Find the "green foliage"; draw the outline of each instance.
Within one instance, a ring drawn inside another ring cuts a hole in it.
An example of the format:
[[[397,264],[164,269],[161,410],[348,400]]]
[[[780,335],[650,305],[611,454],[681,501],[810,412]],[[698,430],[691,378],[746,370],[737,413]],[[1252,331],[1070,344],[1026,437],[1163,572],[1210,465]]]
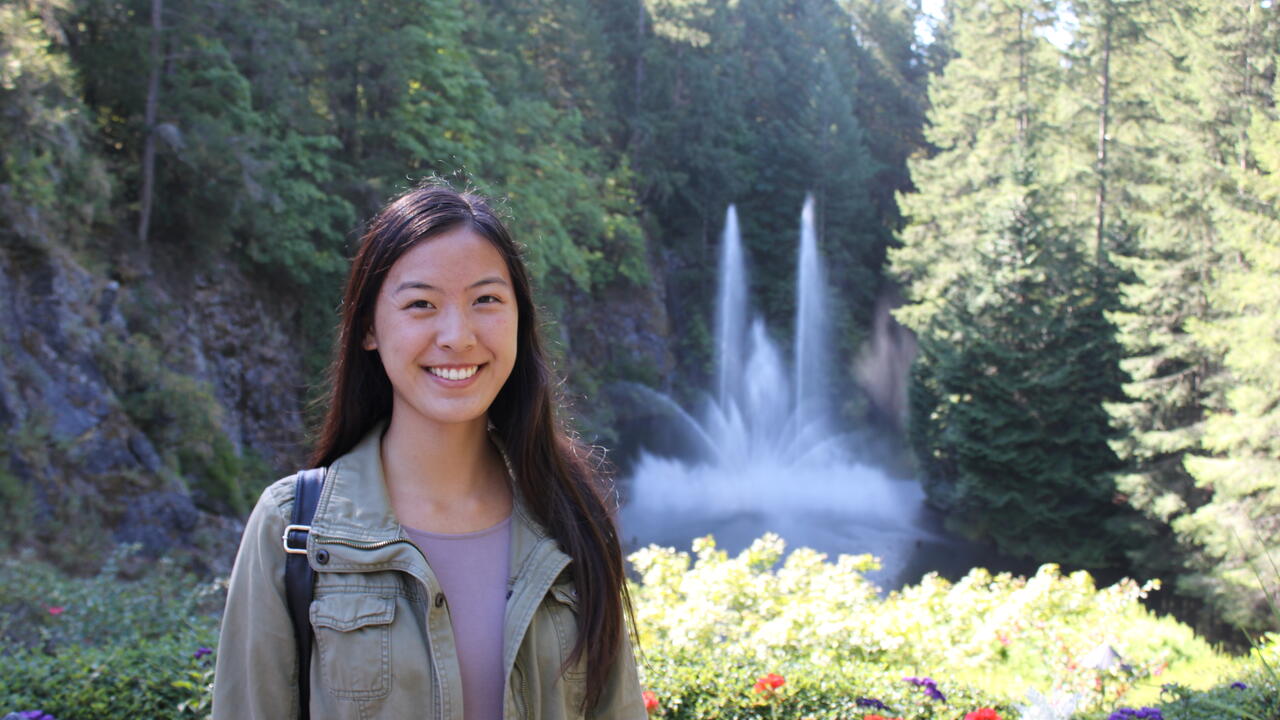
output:
[[[1214,600],[1230,621],[1255,629],[1277,626],[1266,596],[1280,594],[1280,577],[1270,559],[1280,557],[1280,387],[1274,368],[1280,360],[1280,334],[1275,323],[1280,296],[1276,281],[1280,268],[1280,216],[1276,209],[1280,194],[1280,124],[1271,109],[1260,109],[1254,117],[1248,151],[1257,164],[1237,172],[1239,190],[1232,205],[1222,208],[1228,257],[1218,268],[1210,297],[1220,316],[1189,322],[1190,334],[1220,356],[1231,381],[1223,399],[1225,406],[1208,416],[1200,443],[1205,453],[1187,457],[1184,463],[1199,488],[1212,488],[1212,500],[1173,521],[1174,531],[1197,545],[1201,553],[1186,583]]]
[[[0,464],[0,552],[8,551],[12,547],[19,547],[30,537],[35,525],[32,518],[34,501],[34,491],[30,484],[11,474],[7,468]]]
[[[1147,571],[1176,576],[1179,591],[1205,599],[1220,617],[1252,627],[1276,626],[1264,611],[1260,584],[1247,567],[1261,549],[1276,550],[1278,529],[1272,521],[1279,499],[1273,445],[1268,446],[1266,408],[1277,396],[1269,372],[1259,375],[1275,325],[1265,268],[1271,210],[1265,186],[1272,167],[1264,159],[1274,91],[1264,79],[1273,73],[1278,28],[1274,11],[1252,3],[1189,3],[1156,13],[1147,34],[1150,49],[1135,60],[1149,112],[1130,132],[1132,146],[1147,160],[1125,209],[1138,231],[1115,260],[1129,275],[1123,311],[1113,314],[1125,351],[1126,401],[1107,406],[1120,435],[1112,444],[1127,466],[1116,485],[1146,520],[1134,526],[1131,557]]]
[[[102,210],[110,191],[110,180],[91,150],[90,127],[77,80],[66,55],[64,30],[60,21],[68,2],[21,0],[0,6],[0,106],[6,110],[0,117],[0,216],[21,236],[28,238],[68,237],[77,243]]]
[[[255,279],[298,300],[295,319],[313,347],[304,353],[318,378],[344,262],[360,221],[406,185],[434,175],[499,194],[524,242],[542,302],[560,316],[572,297],[648,284],[654,260],[673,252],[677,293],[693,307],[706,308],[713,269],[707,244],[727,202],[741,202],[756,258],[777,272],[756,275],[774,321],[789,317],[793,246],[773,239],[794,236],[797,210],[807,189],[818,194],[821,225],[841,313],[859,320],[841,323],[840,350],[852,354],[878,284],[875,275],[893,217],[892,190],[907,183],[902,163],[916,137],[903,123],[876,121],[877,108],[909,108],[918,120],[920,72],[909,68],[913,34],[910,6],[841,8],[838,3],[639,2],[446,0],[427,12],[398,0],[376,0],[352,9],[295,0],[273,3],[269,12],[250,0],[165,0],[162,28],[151,28],[151,0],[79,0],[74,3],[18,3],[3,38],[51,69],[21,73],[24,109],[45,107],[77,120],[84,146],[100,152],[116,195],[109,197],[116,228],[91,242],[112,264],[130,262],[109,247],[138,225],[146,149],[155,146],[155,193],[147,249],[199,265],[227,256],[246,265]],[[678,313],[676,331],[697,344],[700,313]],[[603,382],[606,363],[569,368],[588,385]],[[41,197],[69,202],[85,195],[44,183]],[[699,369],[706,349],[679,355]],[[159,88],[151,97],[144,77],[156,70]],[[155,122],[146,126],[148,97],[156,100]],[[849,30],[854,16],[864,18],[861,37]],[[28,119],[14,125],[14,133],[41,125]],[[92,178],[92,173],[67,171],[57,178]],[[42,31],[37,15],[60,22]]]
[[[1225,717],[1242,718],[1253,720],[1263,720],[1276,716],[1277,710],[1276,695],[1280,687],[1255,673],[1244,676],[1248,681],[1245,688],[1234,687],[1228,683],[1206,691],[1193,691],[1183,686],[1173,685],[1167,689],[1164,696],[1163,716],[1168,720],[1220,720]]]
[[[157,719],[206,717],[198,709],[208,706],[199,704],[205,688],[186,686],[175,672],[178,667],[190,674],[198,673],[203,679],[208,660],[194,661],[192,638],[168,638],[137,646],[119,645],[102,648],[75,646],[55,656],[21,649],[4,658],[7,667],[0,673],[0,697],[5,698],[7,707],[15,709],[39,709],[56,717],[90,720],[113,720],[124,717],[144,717]]]
[[[994,228],[973,275],[964,278],[919,340],[922,379],[935,401],[917,409],[919,421],[935,427],[932,443],[920,448],[953,473],[934,478],[934,492],[955,513],[953,525],[975,536],[993,538],[1004,550],[1021,555],[1102,566],[1115,557],[1118,538],[1106,525],[1115,515],[1111,486],[1104,479],[1115,463],[1106,445],[1108,430],[1101,400],[1114,391],[1114,356],[1097,298],[1082,278],[1068,274],[1080,262],[1060,250],[1071,247],[1046,226],[1032,196],[1015,202],[1007,212],[1007,229]]]
[[[261,488],[242,484],[242,478],[266,478],[272,474],[264,461],[250,450],[238,452],[222,427],[223,412],[207,383],[171,369],[160,351],[149,337],[135,333],[126,343],[110,337],[99,347],[99,358],[108,381],[115,391],[129,417],[163,454],[170,470],[187,478],[196,504],[209,510],[246,517]]]
[[[668,268],[667,290],[683,307],[712,308],[717,239],[727,205],[737,202],[749,264],[762,270],[751,274],[756,307],[775,328],[788,328],[794,317],[794,275],[799,212],[806,192],[815,193],[820,239],[832,286],[833,316],[856,318],[852,326],[865,326],[878,284],[875,276],[896,210],[879,203],[904,181],[900,168],[881,167],[905,151],[898,140],[878,131],[870,135],[862,122],[872,107],[897,103],[897,97],[871,96],[873,92],[897,93],[879,73],[885,68],[858,44],[849,10],[826,0],[743,3],[725,0],[691,2],[646,2],[628,12],[616,9],[612,54],[619,109],[626,122],[625,148],[635,175],[636,193],[656,224],[650,245],[660,248]],[[709,312],[671,312],[683,377],[707,378],[709,346],[699,347]],[[885,21],[873,26],[878,40],[909,43],[910,28]],[[835,339],[838,351],[853,355],[856,333],[842,333]],[[832,377],[837,391],[848,386],[848,375]]]
[[[196,582],[163,559],[140,580],[120,580],[121,567],[133,564],[125,549],[113,555],[93,578],[73,579],[27,556],[0,561],[0,711],[38,709],[60,718],[106,719],[135,716],[153,718],[201,717],[194,712],[178,709],[183,702],[198,705],[208,688],[190,682],[191,675],[203,676],[212,666],[212,657],[196,650],[215,646],[217,609],[221,606],[222,594],[218,586]]]

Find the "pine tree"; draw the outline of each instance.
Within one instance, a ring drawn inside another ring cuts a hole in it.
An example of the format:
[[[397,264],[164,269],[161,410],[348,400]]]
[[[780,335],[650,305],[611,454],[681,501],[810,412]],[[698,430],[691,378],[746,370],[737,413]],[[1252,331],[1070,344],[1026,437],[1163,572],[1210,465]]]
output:
[[[1057,52],[1040,34],[1054,22],[1051,4],[1007,0],[995,3],[953,3],[949,36],[954,57],[930,87],[930,139],[939,154],[911,165],[918,193],[901,198],[909,219],[901,248],[891,254],[895,269],[906,280],[910,303],[899,314],[920,338],[921,353],[913,380],[911,429],[913,444],[929,476],[930,497],[950,511],[951,524],[973,535],[992,539],[1005,551],[1050,560],[1098,566],[1117,560],[1116,507],[1108,474],[1115,469],[1103,401],[1115,395],[1118,381],[1111,332],[1103,314],[1107,299],[1091,258],[1092,239],[1062,207],[1063,187],[1043,168],[1059,137],[1046,117],[1061,78]]]
[[[1238,169],[1248,163],[1244,144],[1251,115],[1271,102],[1266,66],[1273,62],[1274,42],[1261,15],[1275,18],[1272,9],[1264,11],[1253,1],[1223,3],[1195,2],[1169,7],[1155,18],[1139,70],[1147,75],[1145,92],[1151,108],[1132,142],[1147,159],[1146,180],[1136,179],[1130,190],[1129,215],[1136,230],[1130,243],[1116,254],[1115,262],[1130,278],[1123,288],[1124,310],[1113,314],[1125,349],[1126,401],[1107,406],[1120,435],[1112,444],[1127,467],[1117,478],[1117,486],[1148,520],[1133,529],[1146,537],[1130,553],[1143,572],[1179,576],[1188,565],[1199,570],[1177,580],[1178,591],[1203,597],[1234,618],[1243,617],[1219,583],[1208,581],[1227,549],[1218,535],[1190,517],[1206,518],[1221,509],[1215,485],[1197,479],[1196,456],[1222,452],[1208,443],[1209,419],[1228,409],[1230,377],[1223,370],[1225,346],[1193,328],[1217,325],[1225,310],[1218,297],[1219,268],[1230,262],[1223,231],[1234,224],[1220,208],[1235,206]]]
[[[637,194],[662,232],[654,240],[672,270],[668,285],[674,333],[682,341],[676,350],[689,377],[710,373],[707,312],[689,312],[689,307],[711,308],[717,239],[726,206],[737,202],[750,263],[769,272],[752,272],[752,292],[773,328],[787,328],[794,314],[795,242],[799,212],[806,192],[816,193],[823,252],[835,287],[833,315],[848,319],[836,342],[842,351],[853,354],[859,322],[868,316],[878,284],[876,274],[895,214],[877,203],[876,173],[881,169],[862,123],[860,88],[876,85],[875,79],[858,75],[877,66],[864,62],[848,13],[832,0],[770,0],[748,4],[731,0],[645,0],[641,22],[627,25],[642,37],[631,58],[614,61],[616,67],[629,69],[627,153],[635,170]]]
[[[857,44],[855,59],[858,70],[857,115],[867,133],[869,149],[878,163],[878,172],[873,182],[881,215],[897,223],[900,219],[895,194],[911,190],[911,179],[906,166],[906,160],[926,145],[923,134],[927,97],[927,68],[924,57],[926,50],[916,36],[916,26],[922,16],[919,0],[842,0],[842,5],[851,17]]]
[[[1200,489],[1212,492],[1210,501],[1173,521],[1173,529],[1199,550],[1182,585],[1209,599],[1227,620],[1245,627],[1277,629],[1270,602],[1280,588],[1273,564],[1280,555],[1280,378],[1275,371],[1280,362],[1280,204],[1280,121],[1271,104],[1264,101],[1252,108],[1252,120],[1238,150],[1237,164],[1231,174],[1237,191],[1218,200],[1215,216],[1225,251],[1207,295],[1214,316],[1189,323],[1190,334],[1222,359],[1224,373],[1229,379],[1221,407],[1207,416],[1199,452],[1186,456],[1184,464]],[[1235,54],[1233,64],[1245,87],[1275,87],[1277,18],[1272,10],[1251,2],[1234,14],[1238,36],[1260,52]]]

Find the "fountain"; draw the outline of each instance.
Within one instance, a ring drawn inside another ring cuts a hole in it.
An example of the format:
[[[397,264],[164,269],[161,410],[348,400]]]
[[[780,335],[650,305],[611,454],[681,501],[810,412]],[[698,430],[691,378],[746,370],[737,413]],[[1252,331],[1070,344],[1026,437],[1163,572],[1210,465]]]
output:
[[[801,220],[795,331],[791,372],[762,319],[753,315],[747,296],[747,272],[735,207],[728,208],[722,239],[716,323],[716,388],[696,418],[661,393],[641,389],[648,401],[660,407],[697,449],[696,457],[680,459],[641,452],[628,479],[629,499],[621,514],[623,533],[633,546],[653,543],[686,547],[691,539],[712,532],[720,546],[735,551],[767,531],[778,532],[792,547],[807,546],[832,554],[870,552],[882,558],[885,567],[874,578],[892,586],[919,578],[919,551],[926,545],[944,548],[949,544],[925,512],[923,491],[915,480],[894,478],[854,456],[855,434],[837,430],[831,414],[832,373],[828,345],[827,289],[816,234],[812,197],[806,199]]]

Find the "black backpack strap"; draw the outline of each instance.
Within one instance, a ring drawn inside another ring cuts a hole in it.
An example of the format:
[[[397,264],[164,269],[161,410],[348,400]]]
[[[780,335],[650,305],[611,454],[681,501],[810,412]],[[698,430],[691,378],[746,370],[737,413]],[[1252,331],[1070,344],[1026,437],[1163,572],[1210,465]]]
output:
[[[286,598],[294,630],[298,664],[298,679],[300,720],[309,720],[310,664],[314,632],[308,615],[313,593],[314,572],[308,561],[306,545],[311,523],[315,514],[325,473],[324,467],[298,472],[295,482],[295,494],[291,522],[286,528],[282,540],[286,554],[285,581]]]

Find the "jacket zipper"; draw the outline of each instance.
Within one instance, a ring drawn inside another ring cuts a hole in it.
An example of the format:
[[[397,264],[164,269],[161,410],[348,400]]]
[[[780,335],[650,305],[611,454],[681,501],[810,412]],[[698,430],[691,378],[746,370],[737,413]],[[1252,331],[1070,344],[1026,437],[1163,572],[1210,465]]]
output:
[[[316,541],[317,543],[342,545],[358,549],[367,550],[379,549],[400,542],[405,542],[401,538],[379,541],[369,542],[353,541],[339,538],[321,537],[317,537]]]

